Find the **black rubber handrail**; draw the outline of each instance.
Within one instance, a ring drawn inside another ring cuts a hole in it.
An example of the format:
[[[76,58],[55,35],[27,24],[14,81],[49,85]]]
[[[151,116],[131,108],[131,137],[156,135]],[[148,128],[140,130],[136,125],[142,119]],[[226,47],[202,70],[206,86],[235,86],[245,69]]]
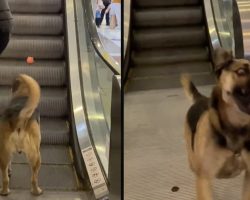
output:
[[[83,9],[84,9],[87,24],[90,36],[91,41],[96,52],[102,59],[105,63],[115,75],[120,75],[121,73],[121,68],[119,64],[120,63],[115,62],[114,60],[104,48],[99,37],[95,23],[94,24],[95,20],[93,13],[92,5],[92,1],[88,0],[83,0],[83,5],[85,5]]]

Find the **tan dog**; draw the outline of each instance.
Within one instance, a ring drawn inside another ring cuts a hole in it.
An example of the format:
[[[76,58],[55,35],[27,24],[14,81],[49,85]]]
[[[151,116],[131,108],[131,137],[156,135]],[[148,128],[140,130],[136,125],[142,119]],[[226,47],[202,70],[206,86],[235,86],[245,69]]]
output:
[[[215,178],[230,178],[238,175],[242,172],[245,172],[245,176],[243,192],[243,200],[250,200],[250,64],[248,60],[240,59],[234,59],[230,52],[220,49],[216,52],[215,61],[216,71],[218,79],[218,84],[214,87],[210,99],[199,93],[196,88],[187,76],[183,76],[181,81],[185,91],[192,100],[193,104],[190,108],[187,114],[185,126],[185,136],[189,162],[191,169],[196,174],[197,196],[197,200],[212,200],[212,180]]]
[[[11,160],[12,154],[16,152],[24,152],[30,164],[32,172],[31,183],[31,192],[36,195],[42,194],[42,190],[38,187],[38,175],[41,163],[40,150],[41,135],[40,134],[40,120],[38,111],[36,109],[39,103],[40,99],[40,88],[37,82],[32,78],[26,75],[20,74],[14,82],[12,88],[12,97],[11,101],[7,107],[2,112],[0,118],[0,166],[2,173],[2,189],[0,193],[2,195],[9,195],[9,187],[8,166]]]

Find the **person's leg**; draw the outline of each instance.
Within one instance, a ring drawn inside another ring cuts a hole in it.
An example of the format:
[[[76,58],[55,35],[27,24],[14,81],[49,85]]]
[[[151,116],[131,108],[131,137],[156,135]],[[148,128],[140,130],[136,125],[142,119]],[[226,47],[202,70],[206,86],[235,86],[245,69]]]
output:
[[[105,13],[105,12],[107,8],[106,5],[104,9],[102,9],[101,13],[100,24],[101,26]]]
[[[110,12],[106,13],[106,25],[109,26],[110,24]]]
[[[9,32],[1,32],[0,30],[0,55],[6,47],[8,43],[9,42],[10,34]]]

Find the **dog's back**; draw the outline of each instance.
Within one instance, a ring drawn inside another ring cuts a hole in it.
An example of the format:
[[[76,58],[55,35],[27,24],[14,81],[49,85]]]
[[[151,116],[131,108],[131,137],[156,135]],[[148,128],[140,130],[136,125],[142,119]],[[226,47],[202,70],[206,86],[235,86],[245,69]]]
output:
[[[194,85],[190,79],[191,78],[187,75],[182,75],[181,78],[181,82],[185,92],[188,97],[192,100],[193,104],[189,109],[187,113],[187,117],[186,119],[190,130],[192,134],[192,147],[193,149],[194,141],[194,136],[196,132],[196,127],[199,120],[202,114],[209,109],[209,98],[208,98],[200,93]]]
[[[34,113],[38,106],[40,99],[40,88],[37,82],[32,78],[26,75],[22,74],[18,76],[18,77],[14,82],[12,88],[12,98],[10,102],[10,103],[3,113],[3,118],[10,121],[14,129],[19,129],[24,127],[29,119],[31,119],[34,114]]]

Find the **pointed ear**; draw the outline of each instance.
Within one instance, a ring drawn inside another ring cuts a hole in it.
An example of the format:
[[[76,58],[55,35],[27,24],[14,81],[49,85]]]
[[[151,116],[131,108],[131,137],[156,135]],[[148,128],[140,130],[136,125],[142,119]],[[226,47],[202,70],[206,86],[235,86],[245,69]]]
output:
[[[229,65],[233,60],[233,56],[232,51],[228,51],[222,48],[219,48],[215,50],[214,55],[214,60],[215,72],[220,74],[222,70],[223,69]]]

